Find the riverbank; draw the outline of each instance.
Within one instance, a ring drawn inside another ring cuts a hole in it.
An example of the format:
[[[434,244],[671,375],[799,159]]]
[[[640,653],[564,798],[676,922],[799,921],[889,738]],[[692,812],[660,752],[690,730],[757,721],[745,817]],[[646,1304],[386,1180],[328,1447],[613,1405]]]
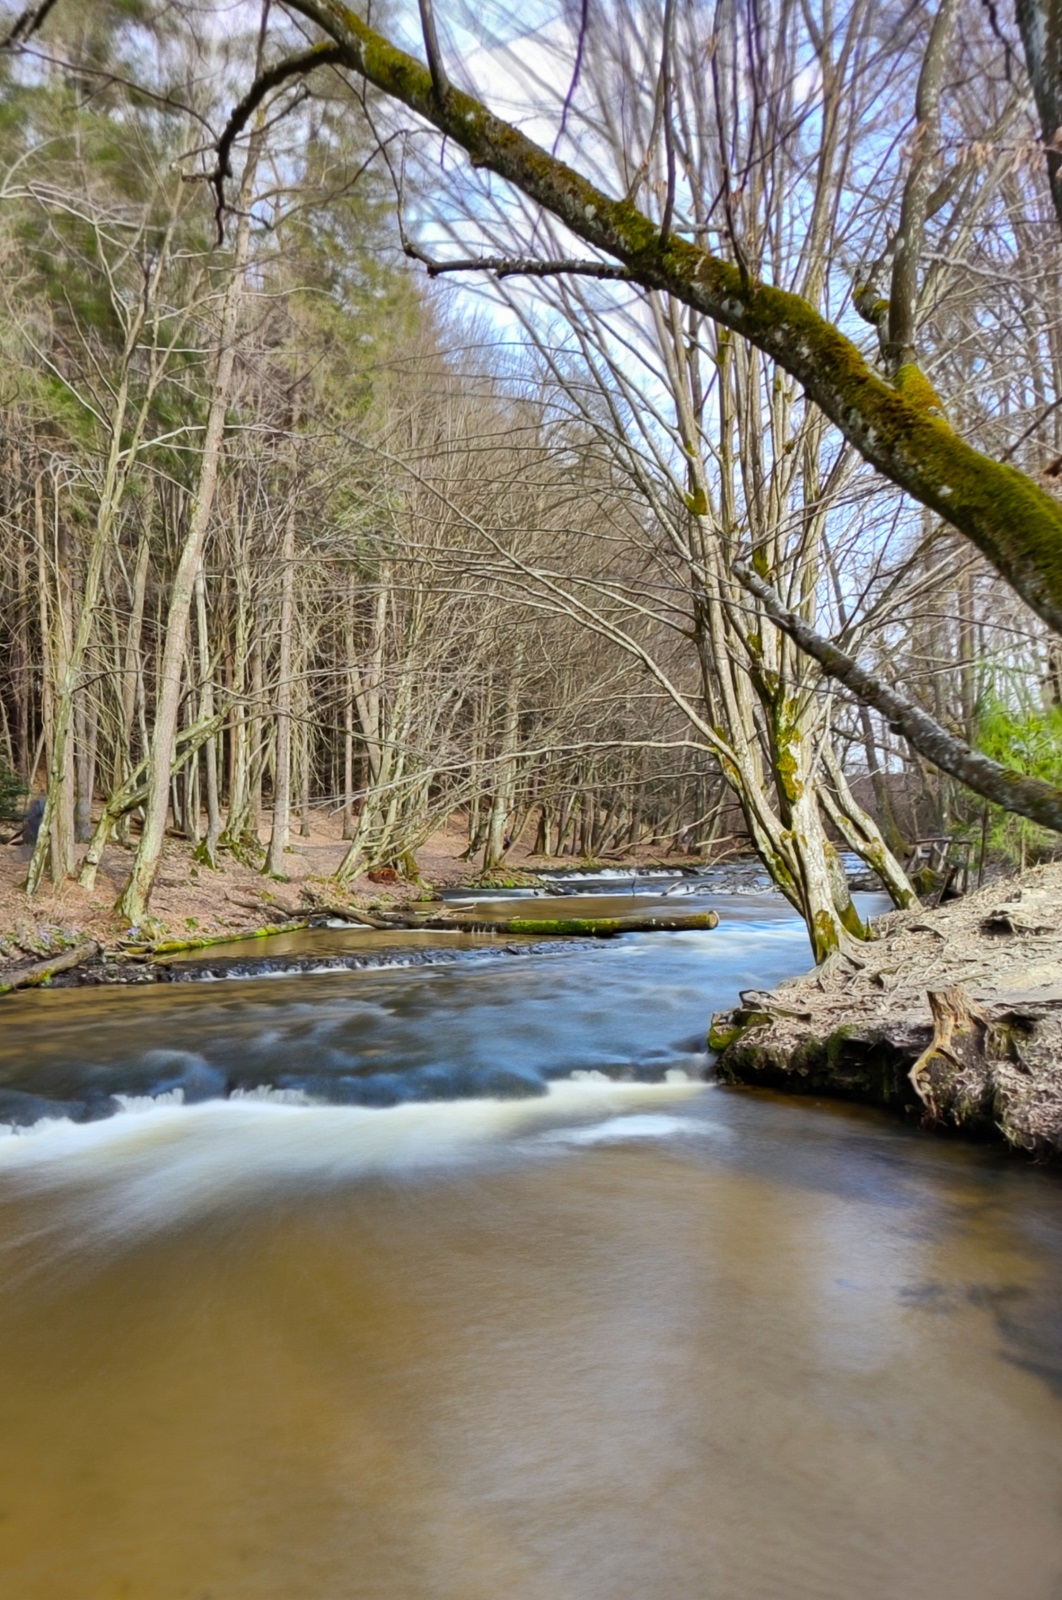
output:
[[[423,886],[400,879],[380,884],[361,874],[341,889],[334,876],[347,850],[338,816],[314,816],[309,837],[294,836],[283,879],[266,877],[256,866],[223,851],[216,871],[197,860],[190,841],[168,837],[147,917],[136,933],[154,942],[234,934],[302,918],[322,904],[340,904],[358,908],[400,906],[425,892]],[[86,891],[73,879],[58,888],[47,885],[32,899],[22,889],[28,864],[29,848],[19,845],[0,847],[0,969],[11,961],[52,954],[90,937],[107,949],[132,933],[127,922],[115,915],[114,905],[131,869],[132,850],[111,842],[104,853],[93,890]],[[424,883],[437,887],[461,883],[475,873],[460,857],[468,841],[462,829],[451,825],[431,837],[419,858]],[[263,848],[269,833],[268,815],[260,828]]]
[[[990,884],[975,894],[937,909],[890,913],[876,922],[877,938],[854,955],[833,957],[824,967],[768,992],[744,990],[739,1007],[713,1016],[708,1043],[718,1053],[714,1071],[723,1082],[858,1101],[888,1109],[913,1122],[995,1140],[1040,1159],[1062,1159],[1062,862]]]
[[[146,919],[135,929],[115,914],[114,905],[130,869],[132,851],[112,843],[107,847],[92,891],[83,890],[74,879],[29,898],[22,889],[30,850],[22,845],[0,846],[0,995],[14,982],[77,981],[89,961],[98,975],[99,957],[170,951],[299,928],[336,912],[354,920],[399,919],[442,888],[535,885],[535,871],[563,868],[579,871],[589,865],[576,858],[536,858],[517,844],[501,870],[484,876],[475,863],[463,859],[468,833],[458,818],[431,836],[417,853],[418,881],[388,873],[356,876],[341,888],[334,876],[347,850],[338,817],[315,816],[309,836],[294,836],[283,879],[267,877],[253,865],[224,852],[215,871],[197,860],[190,842],[169,837]],[[580,934],[601,930],[541,927],[509,932]],[[622,865],[646,864],[646,850]],[[268,816],[261,829],[262,843],[268,838]],[[685,858],[675,858],[675,872],[682,872]]]

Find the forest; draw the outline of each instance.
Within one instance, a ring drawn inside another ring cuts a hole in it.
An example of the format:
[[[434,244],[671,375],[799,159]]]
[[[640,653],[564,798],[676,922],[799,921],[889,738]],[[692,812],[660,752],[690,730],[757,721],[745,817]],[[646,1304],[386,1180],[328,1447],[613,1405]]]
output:
[[[1062,1567],[1062,0],[0,0],[0,1597],[43,1600],[1061,1600]]]
[[[187,0],[54,3],[9,10],[0,61],[0,419],[0,742],[13,818],[38,794],[44,810],[25,878],[30,897],[73,880],[91,892],[106,851],[126,862],[115,915],[136,926],[147,914],[167,839],[184,838],[206,875],[233,859],[282,880],[293,837],[341,826],[340,886],[380,867],[416,879],[418,849],[447,821],[465,829],[468,862],[499,870],[517,845],[542,860],[756,856],[807,925],[816,959],[864,934],[837,853],[858,854],[900,907],[914,903],[910,846],[928,835],[968,840],[979,863],[1050,859],[1062,820],[1062,647],[1058,644],[1062,453],[1058,158],[1046,133],[1059,73],[1036,58],[1033,7],[850,3],[815,13],[788,0],[553,5],[528,35],[497,5],[361,14],[327,0],[206,5]]]

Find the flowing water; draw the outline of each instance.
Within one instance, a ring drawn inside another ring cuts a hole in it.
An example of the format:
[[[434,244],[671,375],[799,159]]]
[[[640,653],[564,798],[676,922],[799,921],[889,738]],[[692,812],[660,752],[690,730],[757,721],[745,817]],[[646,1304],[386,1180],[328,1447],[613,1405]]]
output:
[[[771,901],[745,898],[713,933],[645,935],[558,949],[468,941],[445,962],[409,965],[412,944],[360,937],[387,965],[366,970],[13,997],[4,1003],[0,1066],[0,1270],[0,1593],[8,1600],[791,1600],[1058,1600],[1062,1590],[1062,1203],[1057,1179],[981,1150],[923,1138],[872,1114],[725,1090],[700,1082],[707,1012],[807,964],[803,932]],[[324,933],[288,953],[327,949]]]

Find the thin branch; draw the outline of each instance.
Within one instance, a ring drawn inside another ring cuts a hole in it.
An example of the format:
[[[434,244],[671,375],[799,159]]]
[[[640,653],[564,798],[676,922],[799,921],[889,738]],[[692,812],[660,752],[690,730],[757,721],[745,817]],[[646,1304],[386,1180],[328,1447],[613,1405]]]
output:
[[[260,73],[246,95],[233,110],[217,144],[217,164],[209,179],[216,196],[215,216],[218,232],[218,245],[224,239],[225,180],[232,177],[231,155],[234,144],[256,109],[270,92],[291,78],[305,75],[319,66],[336,64],[345,59],[342,50],[336,45],[321,43]]]
[[[660,227],[660,243],[666,242],[670,231],[674,211],[676,184],[676,165],[673,130],[670,118],[671,78],[671,59],[673,36],[675,0],[665,0],[660,78],[667,184],[666,196]]]
[[[566,129],[568,114],[571,109],[581,74],[589,22],[589,0],[581,0],[581,10],[580,25],[572,75],[562,108],[558,131],[552,147],[552,152],[555,156]]]
[[[517,275],[539,277],[573,275],[618,281],[630,281],[630,273],[624,268],[591,260],[565,259],[543,261],[530,257],[471,257],[448,261],[438,261],[413,242],[403,231],[402,244],[405,255],[422,263],[432,278],[455,272],[487,272],[499,279]]]
[[[445,103],[450,93],[450,83],[444,66],[435,23],[432,0],[419,0],[419,7],[422,32],[434,93],[441,104]]]
[[[879,711],[919,754],[971,790],[1009,812],[1021,815],[1055,832],[1062,832],[1062,790],[1037,778],[1015,772],[970,747],[913,702],[866,669],[786,607],[775,590],[752,569],[737,561],[731,569],[742,586],[759,600],[775,625],[803,651],[817,661],[825,674],[845,686],[860,701]]]

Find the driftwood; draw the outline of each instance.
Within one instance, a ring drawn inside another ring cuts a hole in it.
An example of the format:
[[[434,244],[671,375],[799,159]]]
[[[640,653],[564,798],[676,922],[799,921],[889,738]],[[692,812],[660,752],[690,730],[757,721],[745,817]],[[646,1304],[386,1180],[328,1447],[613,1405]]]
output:
[[[384,914],[370,914],[366,912],[345,907],[334,907],[315,905],[309,913],[309,926],[318,927],[331,921],[342,921],[356,927],[363,927],[374,930],[383,930],[400,926],[419,926],[415,919],[407,918],[395,919]]]
[[[3,976],[0,980],[0,996],[19,989],[38,986],[47,982],[55,975],[71,969],[100,954],[100,946],[94,939],[60,953],[59,955],[32,963]]]

